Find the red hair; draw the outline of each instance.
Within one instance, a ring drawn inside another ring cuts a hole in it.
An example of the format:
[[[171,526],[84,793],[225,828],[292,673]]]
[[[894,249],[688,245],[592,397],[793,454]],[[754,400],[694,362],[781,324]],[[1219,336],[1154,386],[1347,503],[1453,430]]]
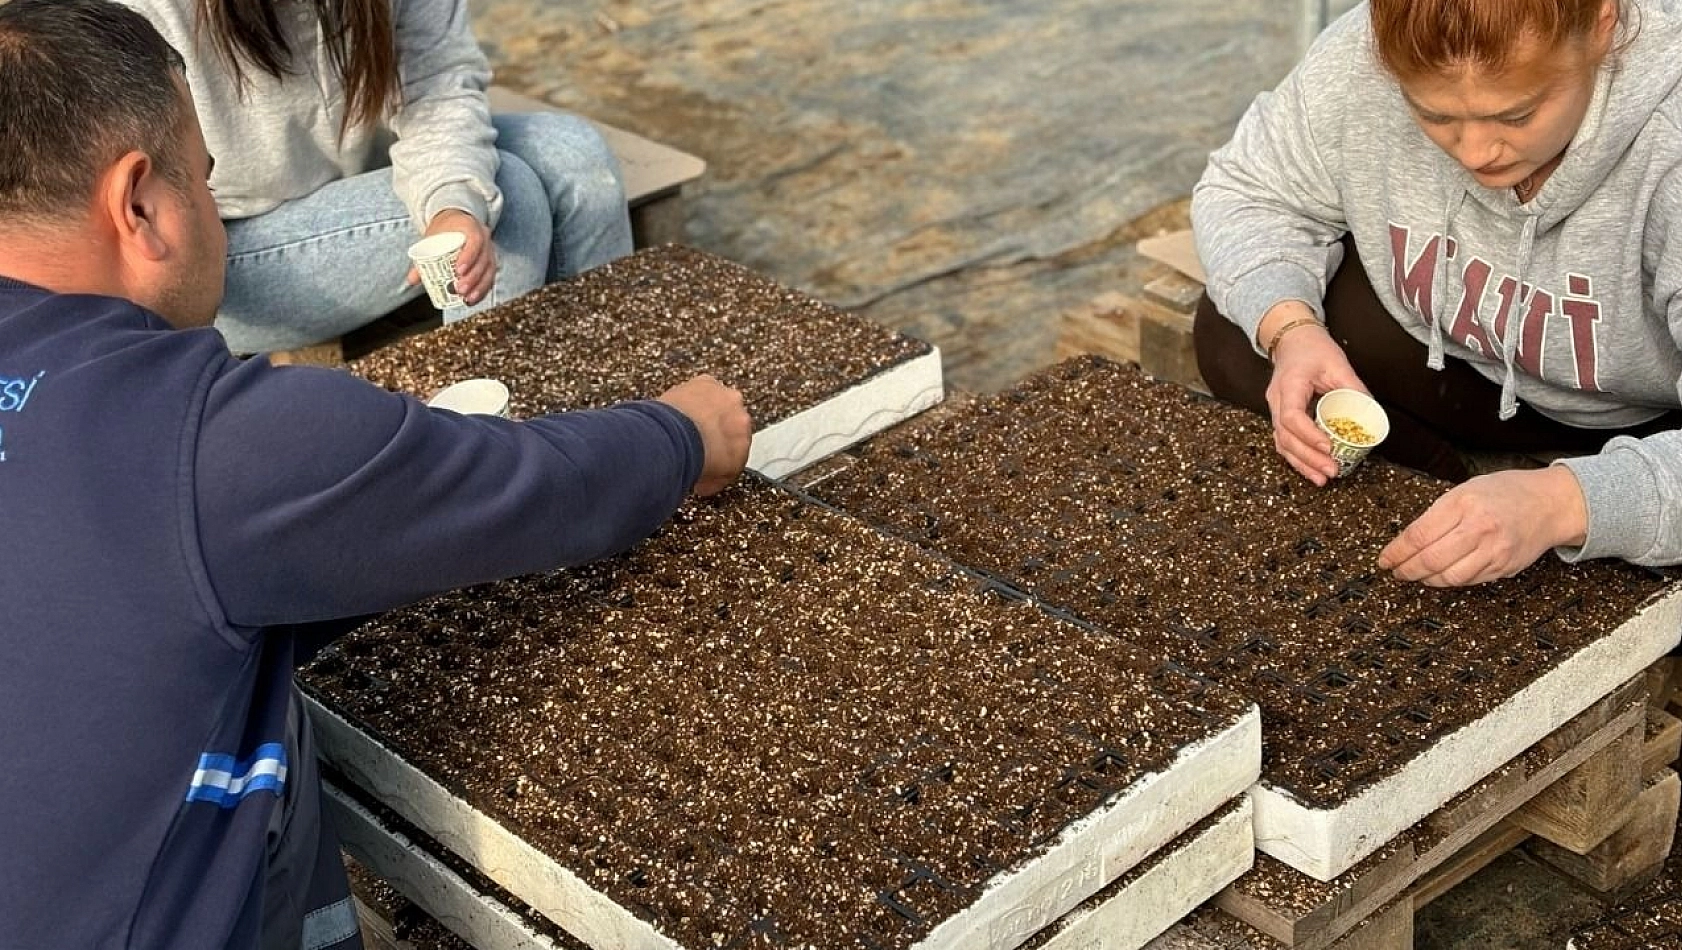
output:
[[[1558,49],[1567,42],[1588,39],[1593,33],[1606,0],[1370,0],[1370,13],[1379,61],[1397,78],[1406,80],[1437,74],[1468,64],[1496,74],[1509,65],[1519,38],[1528,35],[1542,40],[1545,49]]]

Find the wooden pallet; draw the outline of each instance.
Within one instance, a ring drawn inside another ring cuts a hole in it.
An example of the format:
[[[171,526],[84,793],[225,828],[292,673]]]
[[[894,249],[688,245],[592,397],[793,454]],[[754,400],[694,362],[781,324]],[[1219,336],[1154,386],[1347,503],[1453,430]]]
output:
[[[1544,840],[1533,840],[1527,846],[1528,852],[1606,900],[1619,901],[1649,883],[1662,867],[1673,843],[1682,786],[1675,771],[1667,768],[1646,782],[1626,825],[1588,853],[1580,854]]]
[[[1674,692],[1667,688],[1675,660],[1668,658],[1656,664],[1648,683],[1652,689],[1644,761],[1646,782],[1632,822],[1588,855],[1580,856],[1533,842],[1528,848],[1532,856],[1559,870],[1613,905],[1603,918],[1579,927],[1567,949],[1591,946],[1643,948],[1676,946],[1676,925],[1682,900],[1677,894],[1678,870],[1678,804],[1682,789],[1675,773],[1677,720],[1667,710],[1673,707]],[[1654,852],[1660,852],[1657,868],[1647,867]]]
[[[1089,353],[1139,365],[1148,375],[1207,394],[1208,388],[1198,369],[1193,342],[1193,318],[1204,291],[1204,273],[1197,259],[1190,231],[1179,231],[1140,241],[1137,249],[1153,263],[1138,294],[1106,293],[1062,318],[1056,352],[1058,360]]]
[[[1108,293],[1062,318],[1056,352],[1058,360],[1089,353],[1139,365],[1149,376],[1207,394],[1209,390],[1198,369],[1192,335],[1195,310],[1202,285],[1195,285],[1197,296],[1185,299],[1192,281],[1165,269],[1158,271],[1140,295]]]
[[[1650,668],[1646,683],[1649,690],[1644,733],[1637,757],[1641,787],[1627,820],[1611,834],[1588,849],[1571,848],[1543,837],[1532,838],[1525,846],[1530,855],[1605,900],[1617,903],[1640,889],[1660,871],[1674,843],[1682,785],[1674,768],[1682,748],[1682,721],[1661,707],[1669,703],[1670,692],[1655,688],[1667,679],[1674,664],[1668,657]]]
[[[1673,717],[1682,717],[1682,657],[1671,656],[1662,659],[1647,670],[1647,680],[1651,706]]]
[[[1567,828],[1578,837],[1605,840],[1617,827],[1595,816],[1610,814],[1621,824],[1631,819],[1637,790],[1605,776],[1627,774],[1616,758],[1640,755],[1640,742],[1646,731],[1644,682],[1637,676],[1529,750],[1334,881],[1322,884],[1268,857],[1259,856],[1256,869],[1218,896],[1214,906],[1266,939],[1247,938],[1253,948],[1398,950],[1411,946],[1411,913],[1533,835],[1524,821],[1549,830]],[[1408,925],[1374,922],[1407,916]]]
[[[1674,764],[1682,754],[1682,720],[1650,703],[1647,710],[1647,728],[1643,754],[1642,775],[1649,777]]]
[[[1672,768],[1682,736],[1682,721],[1641,702],[1652,679],[1639,676],[1602,700],[1477,787],[1470,790],[1361,865],[1329,884],[1320,884],[1262,857],[1257,869],[1153,945],[1149,950],[1266,950],[1320,948],[1335,950],[1411,950],[1414,913],[1504,854],[1519,847],[1603,899],[1614,901],[1643,886],[1661,869],[1672,844],[1682,786]],[[1596,845],[1580,853],[1531,832],[1532,827]],[[1640,763],[1637,794],[1626,799],[1630,763]]]

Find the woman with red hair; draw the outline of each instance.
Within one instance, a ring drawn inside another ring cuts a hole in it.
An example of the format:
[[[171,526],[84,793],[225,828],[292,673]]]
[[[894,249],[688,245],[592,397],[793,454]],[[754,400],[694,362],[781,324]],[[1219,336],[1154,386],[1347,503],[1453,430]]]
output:
[[[1278,451],[1301,475],[1322,486],[1338,471],[1327,439],[1308,414],[1315,397],[1338,387],[1368,390],[1387,407],[1393,429],[1379,451],[1395,461],[1459,482],[1384,549],[1379,565],[1405,579],[1452,587],[1513,575],[1552,549],[1567,560],[1615,556],[1646,565],[1682,561],[1682,257],[1668,246],[1682,219],[1682,0],[1371,0],[1334,23],[1280,87],[1258,97],[1194,190],[1192,220],[1210,283],[1195,328],[1200,369],[1216,395],[1271,416]],[[1547,467],[1469,477],[1459,449],[1570,455]]]

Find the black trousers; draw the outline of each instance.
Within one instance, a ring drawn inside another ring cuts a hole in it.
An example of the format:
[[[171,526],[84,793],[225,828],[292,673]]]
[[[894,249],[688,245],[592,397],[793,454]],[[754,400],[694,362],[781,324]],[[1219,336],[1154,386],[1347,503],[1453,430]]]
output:
[[[1627,429],[1585,429],[1554,421],[1522,403],[1516,416],[1503,422],[1499,417],[1500,388],[1464,362],[1450,357],[1440,372],[1426,367],[1427,348],[1407,334],[1384,307],[1369,282],[1352,241],[1345,238],[1345,259],[1329,285],[1324,304],[1329,332],[1346,353],[1354,369],[1385,408],[1391,421],[1391,435],[1374,451],[1391,461],[1450,481],[1463,481],[1470,475],[1460,453],[1465,450],[1520,453],[1593,454],[1617,434],[1642,436],[1682,426],[1682,411],[1673,411],[1655,420]],[[1256,353],[1242,330],[1222,316],[1205,294],[1194,323],[1194,341],[1200,372],[1216,397],[1267,416],[1265,393],[1272,375],[1272,364]]]

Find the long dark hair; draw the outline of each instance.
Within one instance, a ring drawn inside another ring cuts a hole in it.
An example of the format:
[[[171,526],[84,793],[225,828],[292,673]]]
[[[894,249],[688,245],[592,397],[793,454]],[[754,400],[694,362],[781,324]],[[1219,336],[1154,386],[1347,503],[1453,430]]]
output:
[[[400,91],[392,0],[309,0],[324,38],[329,59],[343,90],[346,106],[341,135],[352,125],[377,123],[397,101]],[[274,0],[197,0],[197,23],[233,71],[237,82],[244,84],[246,67],[253,67],[279,80],[291,72],[295,54],[276,15]]]
[[[184,191],[190,171],[181,145],[188,120],[183,60],[142,15],[108,0],[12,0],[0,4],[0,201],[0,217],[52,221],[83,211],[99,179],[113,163],[130,151],[145,152],[162,178]]]

